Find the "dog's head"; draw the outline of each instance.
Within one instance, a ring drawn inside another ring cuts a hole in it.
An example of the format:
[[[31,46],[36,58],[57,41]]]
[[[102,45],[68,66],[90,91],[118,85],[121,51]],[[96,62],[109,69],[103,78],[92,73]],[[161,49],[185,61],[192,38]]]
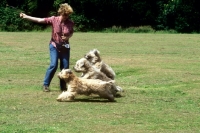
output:
[[[71,70],[72,69],[62,69],[62,71],[58,73],[58,78],[65,80],[67,82],[71,80],[74,76]]]
[[[81,58],[81,59],[77,61],[74,67],[73,67],[76,72],[87,72],[90,67],[92,67],[92,66],[88,60],[84,58]]]
[[[94,64],[101,61],[100,54],[100,52],[96,49],[92,49],[94,50],[90,50],[90,52],[89,52],[84,56],[90,63]]]

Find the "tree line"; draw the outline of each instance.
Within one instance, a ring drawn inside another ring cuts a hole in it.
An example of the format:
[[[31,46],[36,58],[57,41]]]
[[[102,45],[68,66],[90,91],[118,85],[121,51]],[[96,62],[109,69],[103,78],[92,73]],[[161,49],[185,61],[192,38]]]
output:
[[[25,21],[19,18],[19,13],[24,12],[32,16],[39,17],[46,17],[54,15],[57,15],[57,10],[61,3],[69,3],[75,12],[71,15],[71,19],[75,22],[75,31],[99,31],[113,26],[125,28],[141,26],[150,26],[156,30],[174,30],[180,33],[200,33],[200,11],[199,4],[198,0],[138,0],[0,0],[0,31],[22,31],[41,30],[45,29],[47,25],[38,24],[31,22]]]

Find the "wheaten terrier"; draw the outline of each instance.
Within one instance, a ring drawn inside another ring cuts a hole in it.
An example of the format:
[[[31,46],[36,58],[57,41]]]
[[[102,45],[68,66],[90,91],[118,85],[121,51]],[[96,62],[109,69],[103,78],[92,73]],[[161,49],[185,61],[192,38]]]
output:
[[[73,67],[76,72],[82,72],[81,78],[82,76],[82,78],[93,79],[100,79],[104,81],[111,81],[112,79],[108,77],[102,72],[98,69],[92,66],[92,65],[87,59],[83,58],[79,59],[76,63],[74,67]]]
[[[58,77],[61,79],[62,79],[67,83],[68,87],[67,91],[63,92],[58,96],[57,101],[67,101],[74,100],[74,99],[77,94],[84,95],[97,94],[101,97],[109,100],[110,101],[114,101],[114,95],[116,95],[117,89],[117,88],[113,86],[113,81],[108,81],[108,82],[97,79],[86,79],[77,77],[70,69],[63,69],[62,71],[58,73]]]
[[[92,49],[94,50],[90,50],[84,57],[95,67],[101,71],[106,74],[106,76],[114,80],[115,76],[115,73],[111,67],[107,64],[103,62],[100,56],[100,52],[96,49]]]
[[[86,59],[85,58],[81,58],[81,59],[77,61],[74,67],[73,67],[76,72],[82,72],[81,78],[82,76],[82,78],[91,79],[99,79],[105,81],[111,81],[112,79],[107,77],[105,74],[98,69],[92,66],[90,62]],[[115,85],[117,89],[119,92],[122,92],[122,88],[118,86],[117,86],[113,83],[114,87]]]

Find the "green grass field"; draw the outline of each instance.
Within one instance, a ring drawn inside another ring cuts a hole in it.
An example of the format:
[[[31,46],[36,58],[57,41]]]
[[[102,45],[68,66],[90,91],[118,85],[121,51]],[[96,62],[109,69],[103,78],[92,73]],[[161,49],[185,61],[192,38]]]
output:
[[[117,97],[115,102],[109,102],[105,99],[102,99],[97,96],[78,96],[74,102],[57,102],[56,99],[61,92],[59,90],[59,80],[55,74],[50,87],[51,93],[42,92],[42,86],[44,75],[49,64],[49,57],[48,44],[51,33],[47,32],[39,33],[41,32],[0,32],[0,130],[1,133],[200,133],[200,39],[199,34],[140,34],[118,33],[75,33],[71,39],[71,58],[70,69],[74,66],[75,62],[81,58],[90,50],[96,48],[98,49],[103,60],[113,68],[116,73],[116,83],[126,91],[120,94],[123,97]],[[77,77],[81,74],[76,73]]]

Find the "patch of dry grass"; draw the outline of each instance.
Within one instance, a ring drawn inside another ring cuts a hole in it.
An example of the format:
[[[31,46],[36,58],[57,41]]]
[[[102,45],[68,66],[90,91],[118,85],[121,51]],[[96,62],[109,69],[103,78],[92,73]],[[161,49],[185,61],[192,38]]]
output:
[[[111,133],[122,132],[133,133],[131,132],[142,133],[158,132],[169,133],[167,132],[175,133],[180,132],[184,133],[193,132],[195,133],[200,132],[199,123],[200,125],[200,95],[199,91],[200,79],[199,59],[200,59],[199,47],[200,39],[198,34],[141,34],[119,33],[75,33],[71,40],[71,61],[70,68],[72,68],[76,61],[84,56],[85,53],[94,48],[98,49],[104,61],[114,69],[117,75],[116,80],[117,84],[125,90],[120,97],[116,98],[117,102],[111,103],[94,95],[90,96],[78,96],[76,101],[60,103],[55,100],[60,93],[58,82],[58,77],[54,77],[50,86],[52,91],[49,93],[42,92],[41,88],[44,75],[49,63],[48,43],[50,38],[50,33],[45,32],[41,33],[35,32],[20,32],[16,33],[6,32],[0,32],[0,97],[1,101],[0,108],[0,131],[6,133],[20,132],[27,133],[45,132],[60,133],[64,132],[73,133],[79,132],[84,133],[102,133],[107,132]]]

